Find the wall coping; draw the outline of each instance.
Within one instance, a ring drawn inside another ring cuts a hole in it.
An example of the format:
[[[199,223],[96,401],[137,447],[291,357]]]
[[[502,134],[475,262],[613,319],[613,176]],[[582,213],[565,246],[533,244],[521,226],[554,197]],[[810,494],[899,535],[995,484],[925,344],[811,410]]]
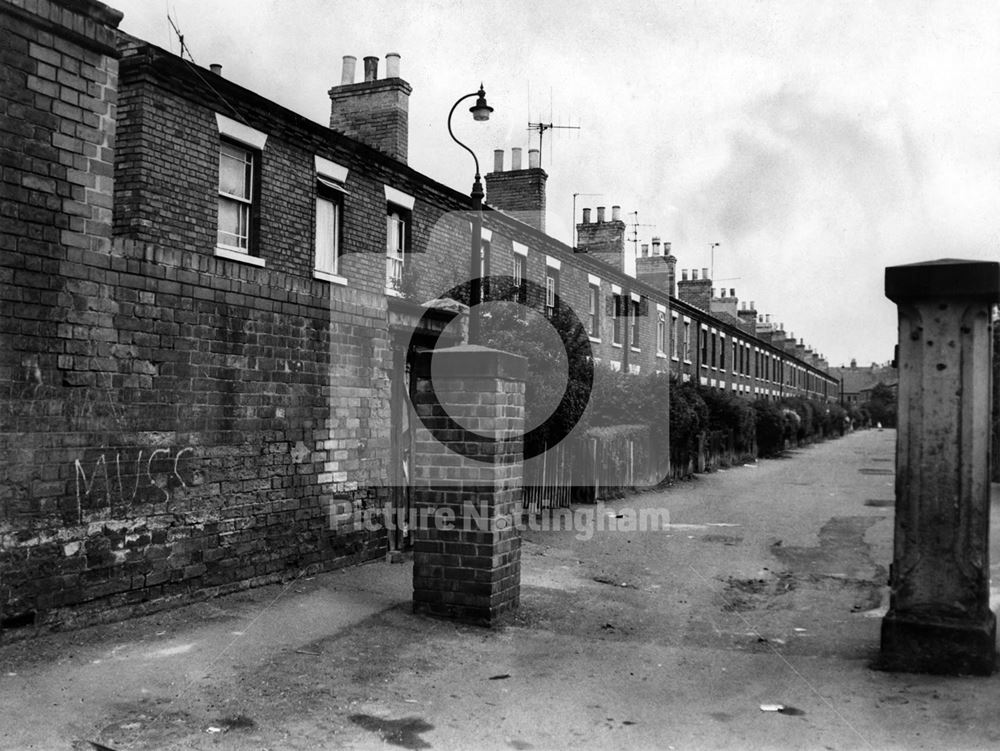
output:
[[[976,261],[957,259],[938,259],[938,260],[888,267],[885,274],[885,295],[895,303],[930,298],[978,299],[990,303],[1000,302],[1000,263],[989,261]]]

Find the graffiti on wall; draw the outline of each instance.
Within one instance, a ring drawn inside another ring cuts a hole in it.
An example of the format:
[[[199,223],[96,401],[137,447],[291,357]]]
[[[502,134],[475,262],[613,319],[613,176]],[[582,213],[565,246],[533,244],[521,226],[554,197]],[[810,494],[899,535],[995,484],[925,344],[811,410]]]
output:
[[[110,510],[140,504],[168,503],[181,490],[200,485],[204,482],[203,472],[189,465],[196,451],[192,445],[177,449],[162,447],[106,450],[87,463],[78,458],[74,461],[77,516],[82,519],[84,509],[105,508]]]

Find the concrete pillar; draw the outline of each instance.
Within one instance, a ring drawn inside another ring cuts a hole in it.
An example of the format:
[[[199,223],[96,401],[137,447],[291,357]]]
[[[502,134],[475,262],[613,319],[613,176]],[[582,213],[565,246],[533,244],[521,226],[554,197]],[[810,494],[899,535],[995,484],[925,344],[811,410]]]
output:
[[[419,353],[414,364],[415,387],[414,406],[421,423],[415,435],[413,498],[419,522],[414,531],[414,611],[475,624],[491,626],[509,619],[519,607],[520,573],[520,531],[516,523],[522,494],[525,358],[474,344]]]
[[[881,625],[881,667],[897,671],[988,675],[996,669],[995,617],[989,608],[989,570],[988,541],[990,494],[991,305],[1000,300],[1000,263],[946,260],[887,268],[885,294],[898,305],[899,337],[899,412],[897,441],[894,555],[890,576],[890,608]]]

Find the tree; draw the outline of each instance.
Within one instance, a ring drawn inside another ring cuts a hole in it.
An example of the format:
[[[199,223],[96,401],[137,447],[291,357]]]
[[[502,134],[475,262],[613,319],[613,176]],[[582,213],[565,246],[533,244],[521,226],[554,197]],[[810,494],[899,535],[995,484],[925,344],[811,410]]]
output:
[[[872,388],[871,395],[863,407],[869,412],[871,423],[876,424],[880,423],[885,427],[895,427],[897,415],[897,395],[895,389],[880,381]]]

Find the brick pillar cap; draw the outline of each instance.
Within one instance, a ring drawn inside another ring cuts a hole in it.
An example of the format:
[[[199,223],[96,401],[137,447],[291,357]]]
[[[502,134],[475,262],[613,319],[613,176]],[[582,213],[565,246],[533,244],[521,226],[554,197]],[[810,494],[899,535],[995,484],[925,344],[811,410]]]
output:
[[[431,363],[433,358],[437,375],[445,377],[491,377],[500,379],[524,381],[526,377],[527,359],[521,356],[479,345],[464,344],[452,347],[424,351],[417,354],[414,364],[416,374],[426,376],[431,374]]]
[[[976,261],[956,259],[940,259],[932,261],[888,267],[885,274],[885,295],[894,302],[899,302],[930,298],[947,298],[978,299],[991,303],[1000,302],[1000,263],[989,261]]]

